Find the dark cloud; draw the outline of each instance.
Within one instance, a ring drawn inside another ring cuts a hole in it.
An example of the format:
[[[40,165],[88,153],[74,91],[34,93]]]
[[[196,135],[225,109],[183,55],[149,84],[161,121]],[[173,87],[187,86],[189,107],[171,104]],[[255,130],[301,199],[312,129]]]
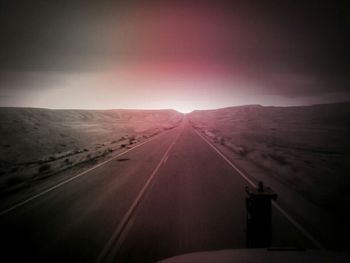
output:
[[[55,71],[73,71],[88,70],[93,62],[102,56],[106,47],[98,35],[99,26],[103,26],[103,14],[108,15],[106,1],[103,5],[106,11],[93,1],[14,1],[2,1],[0,8],[1,16],[1,27],[0,31],[2,36],[0,69],[4,70]]]
[[[22,1],[11,0],[0,2],[0,33],[2,40],[0,44],[0,89],[10,86],[18,86],[26,81],[26,77],[17,81],[13,74],[27,72],[64,72],[68,73],[101,71],[116,63],[147,61],[197,61],[223,64],[232,69],[232,73],[253,82],[261,88],[256,93],[267,94],[278,94],[288,96],[307,96],[318,93],[341,92],[348,92],[350,61],[350,54],[348,48],[350,44],[350,6],[349,1],[238,1],[149,1],[94,1],[90,0],[54,1],[44,0]]]

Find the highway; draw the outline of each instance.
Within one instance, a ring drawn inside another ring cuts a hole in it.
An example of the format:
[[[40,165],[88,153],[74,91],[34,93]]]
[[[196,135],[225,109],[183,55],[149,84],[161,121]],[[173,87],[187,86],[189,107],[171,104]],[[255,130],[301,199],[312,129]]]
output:
[[[161,135],[69,181],[51,189],[5,212],[0,215],[1,251],[4,262],[21,261],[32,262],[152,262],[176,255],[197,251],[237,248],[245,248],[246,243],[245,230],[246,226],[245,187],[250,184],[219,154],[197,133],[185,119],[180,126]],[[273,207],[273,246],[284,247],[314,247],[314,243],[300,231],[279,211]]]

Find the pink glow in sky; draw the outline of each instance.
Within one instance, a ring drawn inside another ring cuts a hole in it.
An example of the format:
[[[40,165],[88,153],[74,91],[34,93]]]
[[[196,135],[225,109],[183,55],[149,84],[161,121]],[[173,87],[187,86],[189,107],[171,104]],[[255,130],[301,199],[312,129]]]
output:
[[[43,7],[47,11],[37,14],[30,9],[22,11],[29,17],[16,17],[18,6],[14,5],[12,16],[8,8],[7,24],[11,30],[5,42],[7,52],[0,64],[0,106],[22,106],[56,108],[146,108],[173,108],[183,112],[199,109],[217,108],[245,104],[280,105],[299,105],[337,101],[350,98],[350,94],[347,88],[346,57],[342,52],[342,44],[335,32],[340,32],[334,19],[325,6],[316,10],[310,5],[295,7],[292,1],[284,6],[236,1],[201,1],[197,4],[180,1],[155,1],[147,4],[136,1],[129,4],[113,4],[103,1],[99,5],[89,1],[78,8],[71,6],[58,7],[52,4]]]

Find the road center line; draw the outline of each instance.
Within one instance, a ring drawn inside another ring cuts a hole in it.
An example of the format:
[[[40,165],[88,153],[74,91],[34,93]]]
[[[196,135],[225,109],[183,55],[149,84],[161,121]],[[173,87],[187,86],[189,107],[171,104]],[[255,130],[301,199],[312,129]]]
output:
[[[113,233],[111,237],[108,241],[98,258],[97,262],[113,262],[114,258],[118,251],[122,243],[127,235],[127,233],[130,228],[133,221],[131,219],[142,198],[150,186],[156,174],[162,165],[168,157],[169,153],[175,144],[181,134],[180,131],[174,140],[170,145],[153,171],[141,190],[132,204]]]
[[[162,133],[158,135],[141,143],[116,155],[109,159],[90,168],[70,178],[51,187],[20,202],[0,212],[0,216],[2,216],[17,208],[22,206],[38,198],[39,197],[44,195],[68,183],[97,168],[121,156],[145,144],[156,139],[157,138],[165,134],[166,133]]]
[[[163,163],[167,163],[166,162],[169,156],[168,155],[166,156],[165,157],[163,161]]]
[[[304,228],[291,216],[282,208],[275,202],[277,201],[272,201],[272,205],[294,226],[295,227],[308,239],[319,249],[323,249],[325,248],[323,244],[319,241],[309,232]],[[217,153],[232,167],[235,171],[253,187],[257,187],[257,185],[246,175],[232,162],[215,146],[206,138],[195,129],[193,129],[199,137],[200,137]]]

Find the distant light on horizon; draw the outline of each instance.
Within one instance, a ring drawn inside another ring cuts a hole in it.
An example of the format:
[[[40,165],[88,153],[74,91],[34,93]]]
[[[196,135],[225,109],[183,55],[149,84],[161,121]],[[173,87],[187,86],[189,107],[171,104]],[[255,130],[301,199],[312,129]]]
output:
[[[305,97],[293,96],[269,95],[258,93],[253,85],[248,83],[237,82],[233,79],[212,76],[187,79],[171,78],[172,76],[153,78],[149,75],[145,78],[142,74],[137,77],[129,78],[114,72],[105,73],[65,74],[58,74],[45,79],[45,83],[49,87],[44,90],[38,89],[31,89],[27,92],[17,95],[11,99],[7,97],[0,106],[11,107],[28,107],[60,109],[173,109],[183,113],[187,113],[197,110],[215,109],[236,106],[256,104],[264,106],[298,106],[325,103],[338,102],[340,98],[347,98],[348,94],[338,92]]]

